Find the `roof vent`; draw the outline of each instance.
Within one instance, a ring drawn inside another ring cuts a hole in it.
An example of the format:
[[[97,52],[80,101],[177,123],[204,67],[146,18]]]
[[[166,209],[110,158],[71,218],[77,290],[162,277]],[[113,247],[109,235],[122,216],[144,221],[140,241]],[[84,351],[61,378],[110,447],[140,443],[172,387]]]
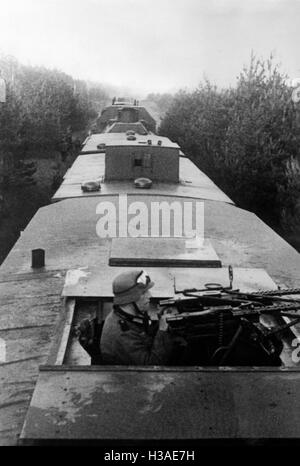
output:
[[[127,138],[127,140],[131,141],[132,139],[132,141],[135,140],[136,140],[136,136],[134,135],[128,135]]]
[[[101,188],[100,182],[98,181],[90,181],[82,183],[81,188],[83,192],[92,192],[99,191]]]
[[[145,189],[150,189],[152,185],[152,180],[151,180],[148,178],[138,178],[134,180],[134,183],[136,188]]]
[[[101,143],[97,145],[97,149],[102,150],[100,151],[105,151],[106,145],[105,143]]]
[[[150,139],[147,140],[148,145],[152,145],[152,140]]]
[[[157,145],[161,146],[162,145],[162,141],[160,140],[158,140],[157,143]]]

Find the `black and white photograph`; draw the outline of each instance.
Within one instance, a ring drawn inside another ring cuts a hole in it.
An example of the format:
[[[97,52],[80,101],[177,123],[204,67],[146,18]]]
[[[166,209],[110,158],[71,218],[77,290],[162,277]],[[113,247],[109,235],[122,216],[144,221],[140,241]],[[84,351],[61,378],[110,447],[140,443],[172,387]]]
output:
[[[300,0],[0,0],[0,445],[23,451],[29,446],[98,446],[98,460],[104,464],[201,463],[204,448],[300,446],[300,56],[299,52]]]

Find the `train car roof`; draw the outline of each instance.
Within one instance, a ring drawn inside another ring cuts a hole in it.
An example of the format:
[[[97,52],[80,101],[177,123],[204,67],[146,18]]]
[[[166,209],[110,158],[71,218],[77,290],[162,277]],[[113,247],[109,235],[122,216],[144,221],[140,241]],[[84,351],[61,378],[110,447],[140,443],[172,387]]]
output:
[[[78,199],[70,199],[41,208],[33,218],[1,266],[0,278],[4,278],[9,275],[22,277],[23,274],[31,276],[35,275],[30,266],[30,250],[36,248],[42,248],[46,250],[46,266],[43,273],[55,270],[65,270],[79,266],[95,265],[108,266],[108,253],[110,249],[111,238],[98,238],[96,230],[96,226],[99,216],[95,211],[99,203],[99,198],[89,197]],[[204,237],[210,239],[216,252],[221,259],[224,267],[230,264],[236,267],[263,267],[274,280],[289,286],[294,286],[300,278],[300,256],[298,252],[271,229],[254,214],[233,205],[209,200],[204,200]],[[165,201],[169,203],[176,200],[182,203],[186,201],[185,197],[163,196],[155,196],[155,198],[135,192],[134,195],[128,194],[128,202],[143,201],[150,211],[152,200],[160,202]],[[117,206],[119,201],[119,195],[106,195],[105,200]],[[190,201],[197,202],[199,198],[195,198]]]
[[[161,147],[175,148],[179,148],[178,144],[173,142],[167,137],[159,136],[152,133],[145,135],[135,134],[136,140],[128,140],[125,132],[119,133],[112,133],[104,132],[106,133],[93,134],[87,137],[87,138],[84,142],[84,146],[81,151],[81,155],[82,154],[103,152],[103,149],[99,149],[98,146],[100,144],[105,144],[109,146],[134,146],[147,145],[150,140],[153,146],[157,146],[159,141],[161,141]]]
[[[120,193],[137,194],[137,189],[132,181],[116,181],[105,182],[104,176],[105,172],[105,154],[90,154],[88,155],[79,155],[72,166],[67,172],[64,177],[64,181],[54,195],[51,201],[56,201],[71,198],[94,197],[100,197]],[[184,157],[179,157],[179,175],[180,179],[179,183],[154,182],[150,190],[146,190],[149,196],[158,195],[171,195],[180,197],[195,198],[219,201],[226,203],[233,203],[231,199],[216,186],[208,176],[203,173],[192,161]],[[83,192],[81,188],[81,184],[86,181],[96,180],[94,179],[101,179],[101,190],[94,192]]]
[[[99,268],[103,287],[110,288],[112,278],[123,267],[110,267],[108,263],[111,239],[99,238],[96,233],[96,208],[100,198],[88,197],[77,199],[69,199],[42,208],[38,211],[9,254],[0,269],[0,294],[1,298],[0,335],[6,342],[7,361],[1,365],[1,380],[2,384],[0,410],[2,425],[0,431],[4,444],[14,444],[22,426],[37,379],[39,365],[46,363],[52,342],[56,339],[55,331],[56,327],[61,318],[61,296],[65,281],[65,276],[68,269]],[[240,268],[264,268],[275,282],[284,286],[296,286],[300,279],[300,257],[298,253],[255,215],[227,203],[205,200],[204,204],[205,208],[205,234],[210,240],[224,267],[231,263],[235,271]],[[162,286],[169,286],[172,276],[187,283],[192,287],[197,285],[197,268],[169,268],[157,267],[149,269],[152,276]],[[31,250],[39,247],[46,250],[46,267],[40,271],[31,269]],[[113,203],[118,203],[118,195],[112,195],[105,198]],[[157,199],[173,201],[174,197],[161,196]],[[143,196],[145,203],[151,203],[150,196]],[[132,196],[130,200],[141,200],[141,195]],[[183,203],[185,198],[179,198]]]

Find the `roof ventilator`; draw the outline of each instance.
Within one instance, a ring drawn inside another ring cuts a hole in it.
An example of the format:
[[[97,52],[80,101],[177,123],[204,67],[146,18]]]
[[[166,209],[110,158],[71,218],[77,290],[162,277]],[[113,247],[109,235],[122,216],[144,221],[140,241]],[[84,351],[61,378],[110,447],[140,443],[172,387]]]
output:
[[[102,150],[100,151],[105,151],[106,145],[105,143],[100,143],[97,145],[97,149]]]
[[[100,181],[96,181],[98,180],[94,181],[89,181],[82,183],[81,188],[82,191],[85,192],[92,192],[99,191],[101,188]]]
[[[152,185],[152,180],[148,178],[138,178],[134,180],[134,183],[136,188],[145,189],[150,189]]]
[[[136,136],[131,134],[132,135],[128,135],[127,138],[127,140],[131,141],[136,140]]]
[[[148,145],[152,145],[152,140],[150,139],[147,140]]]

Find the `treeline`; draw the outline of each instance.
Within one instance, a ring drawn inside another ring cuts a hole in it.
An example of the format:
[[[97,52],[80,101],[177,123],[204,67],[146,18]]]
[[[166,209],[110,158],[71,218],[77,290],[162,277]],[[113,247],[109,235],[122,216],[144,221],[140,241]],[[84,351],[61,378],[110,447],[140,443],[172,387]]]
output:
[[[145,99],[155,103],[156,104],[161,115],[165,115],[165,114],[169,109],[174,99],[174,95],[170,93],[149,93]]]
[[[4,258],[38,208],[49,203],[53,193],[61,182],[64,173],[80,149],[80,143],[87,132],[88,127],[108,101],[108,93],[101,85],[74,79],[65,73],[40,67],[24,66],[11,56],[0,56],[0,77],[5,79],[6,101],[0,104],[0,263]]]
[[[296,225],[296,212],[300,197],[300,173],[299,168],[300,144],[300,109],[291,100],[292,89],[287,83],[287,77],[280,72],[272,57],[265,61],[252,56],[249,67],[242,71],[234,88],[219,90],[208,81],[202,84],[193,92],[179,92],[175,97],[160,126],[160,134],[165,135],[178,142],[185,153],[193,159],[197,165],[241,207],[253,211],[271,225],[275,227],[280,225],[289,228]]]
[[[14,152],[25,151],[29,148],[36,147],[53,149],[59,142],[69,127],[73,131],[78,131],[85,128],[90,120],[96,117],[103,101],[106,101],[108,97],[104,89],[98,85],[89,85],[85,82],[76,80],[62,72],[39,67],[24,66],[11,57],[1,57],[0,62],[0,69],[6,82],[7,99],[5,104],[0,104],[0,145],[2,149]]]

